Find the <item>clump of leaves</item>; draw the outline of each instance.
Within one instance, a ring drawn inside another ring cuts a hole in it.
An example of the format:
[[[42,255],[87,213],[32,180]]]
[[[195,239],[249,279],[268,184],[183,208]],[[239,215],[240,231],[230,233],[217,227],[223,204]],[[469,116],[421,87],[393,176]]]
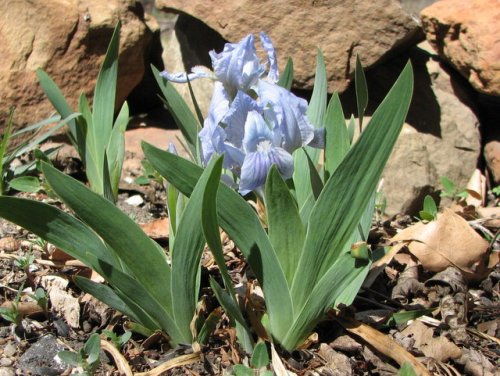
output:
[[[459,201],[463,201],[468,198],[469,193],[467,189],[458,187],[454,182],[445,176],[440,178],[443,189],[441,193],[441,197],[447,197],[453,200]]]
[[[265,342],[260,342],[256,344],[251,357],[249,366],[238,364],[233,367],[233,376],[272,376],[274,373],[266,368],[269,366],[270,361],[267,347]]]
[[[118,69],[119,38],[121,25],[119,21],[113,34],[100,71],[98,76],[94,93],[92,109],[84,93],[80,95],[78,109],[80,116],[68,122],[69,137],[79,154],[84,166],[91,189],[115,203],[118,193],[118,186],[121,174],[124,157],[124,135],[129,119],[128,103],[124,103],[115,120],[114,118],[116,90]],[[62,117],[72,116],[73,111],[56,84],[42,69],[37,69],[37,75],[43,90],[54,107]]]
[[[102,333],[104,335],[112,342],[115,347],[119,350],[129,341],[132,335],[132,331],[125,331],[123,334],[119,335],[114,332],[115,331],[107,330],[103,330]]]
[[[84,345],[79,351],[66,351],[66,350],[58,352],[58,357],[65,363],[69,365],[81,369],[71,374],[74,375],[89,376],[93,376],[99,364],[100,356],[100,338],[98,334],[94,333],[89,338]]]
[[[431,221],[436,219],[437,217],[438,209],[436,204],[434,200],[431,195],[426,195],[424,199],[423,208],[424,209],[419,212],[420,217],[422,220]]]

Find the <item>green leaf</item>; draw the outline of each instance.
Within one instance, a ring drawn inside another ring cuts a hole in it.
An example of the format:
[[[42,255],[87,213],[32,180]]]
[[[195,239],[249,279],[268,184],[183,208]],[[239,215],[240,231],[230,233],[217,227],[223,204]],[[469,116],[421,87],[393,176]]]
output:
[[[436,204],[434,200],[431,195],[426,195],[424,199],[423,210],[424,211],[420,211],[420,217],[425,220],[431,221],[435,219],[437,215],[438,211]]]
[[[123,163],[125,155],[125,139],[124,134],[129,121],[129,110],[127,102],[124,103],[118,115],[112,130],[110,139],[106,151],[110,179],[111,189],[115,202],[118,195],[118,188],[121,176]]]
[[[216,280],[210,277],[210,285],[215,295],[221,306],[227,314],[231,319],[236,321],[248,330],[247,325],[238,305],[234,299],[218,284]]]
[[[273,165],[268,175],[265,190],[265,197],[267,214],[269,229],[269,237],[286,277],[288,284],[291,285],[302,250],[305,237],[305,230],[300,217],[296,203],[289,190],[286,184],[283,180],[277,168]]]
[[[116,94],[116,89],[118,70],[118,59],[121,22],[119,20],[112,35],[101,69],[98,76],[94,93],[92,119],[92,125],[87,135],[87,143],[90,137],[93,141],[94,148],[91,152],[94,157],[94,161],[101,169],[104,164],[104,155],[108,145],[112,133]]]
[[[98,271],[101,270],[100,266],[95,262],[95,258],[105,261],[110,264],[119,267],[116,258],[104,244],[100,238],[85,224],[61,210],[44,203],[36,201],[12,197],[0,197],[0,216],[5,219],[18,225],[34,233],[41,238],[62,249],[71,256]],[[90,253],[96,257],[94,258],[89,257]]]
[[[356,95],[359,123],[360,131],[362,128],[362,124],[364,113],[368,103],[368,89],[366,79],[362,65],[358,54],[356,57],[355,80],[355,87]]]
[[[288,351],[292,351],[306,339],[310,332],[327,311],[333,306],[336,300],[353,281],[357,279],[362,281],[368,272],[370,263],[362,260],[355,259],[349,254],[343,254],[320,278],[318,282],[308,296],[298,312],[295,320],[281,344]],[[302,277],[297,273],[298,278]]]
[[[143,310],[139,307],[128,304],[111,288],[101,283],[96,283],[86,278],[79,276],[75,276],[74,281],[77,286],[84,291],[90,294],[110,307],[126,315],[131,319],[140,323],[151,330],[158,330],[162,326]]]
[[[457,189],[455,183],[445,176],[441,176],[440,180],[443,187],[443,191],[441,194],[442,197],[454,197],[455,193]]]
[[[90,336],[90,337],[86,342],[84,346],[84,350],[86,354],[88,354],[87,362],[90,364],[94,363],[99,360],[100,348],[100,339],[99,334],[95,333]]]
[[[220,310],[213,310],[209,315],[204,321],[203,325],[199,332],[197,336],[197,342],[203,345],[207,345],[210,335],[216,330],[218,323],[222,320],[222,315]]]
[[[71,115],[73,111],[69,105],[60,89],[47,73],[40,68],[36,69],[36,73],[42,89],[53,106],[62,118],[66,118]],[[77,148],[79,144],[78,142],[77,127],[76,122],[74,119],[68,122],[69,134],[71,141]],[[80,150],[80,154],[82,154]]]
[[[323,118],[326,110],[327,102],[327,86],[326,69],[322,52],[318,48],[317,54],[315,78],[313,91],[307,112],[308,120],[317,128],[323,127]]]
[[[394,313],[389,319],[386,325],[397,325],[404,324],[411,320],[414,320],[424,315],[430,314],[435,309],[433,308],[430,309],[418,310],[399,312]]]
[[[61,360],[63,362],[69,365],[74,366],[79,366],[83,360],[80,354],[75,352],[69,351],[63,350],[65,351],[59,351],[57,355]]]
[[[239,247],[251,266],[261,285],[265,295],[273,333],[278,338],[284,334],[292,319],[293,311],[286,279],[280,265],[275,252],[270,243],[267,234],[263,228],[257,215],[248,203],[237,193],[222,183],[219,183],[218,194],[218,201],[224,204],[218,205],[218,215],[220,225]],[[202,168],[180,157],[161,150],[149,144],[143,142],[142,147],[147,158],[156,170],[168,181],[186,196],[190,196],[196,183],[202,172]]]
[[[13,178],[9,183],[10,188],[22,192],[29,192],[34,193],[38,192],[42,188],[40,182],[38,178],[33,176],[22,176],[24,177]]]
[[[400,376],[417,376],[417,374],[411,364],[407,362],[405,362],[401,368],[398,374]]]
[[[319,160],[320,150],[306,146],[302,149],[299,149],[294,152],[294,169],[293,178],[296,194],[297,202],[300,209],[307,201],[312,191],[310,180],[310,172],[308,160],[306,152],[315,166]],[[318,50],[316,69],[313,93],[307,111],[307,116],[312,125],[316,128],[320,128],[324,126],[324,117],[326,109],[327,99],[327,86],[326,69],[323,55],[319,49]]]
[[[196,282],[196,277],[199,272],[201,256],[204,248],[205,240],[202,227],[202,215],[207,214],[202,212],[202,207],[203,197],[208,185],[218,185],[220,177],[222,165],[222,158],[212,161],[203,172],[193,191],[181,218],[176,236],[174,249],[172,253],[172,303],[175,308],[174,313],[174,317],[179,329],[183,332],[186,339],[190,339],[185,343],[190,343],[192,335],[190,325],[195,311],[199,293],[199,287]],[[219,235],[218,229],[216,234]]]
[[[3,195],[4,191],[4,170],[6,166],[6,162],[4,161],[4,157],[6,153],[9,140],[11,136],[11,130],[13,122],[14,107],[11,107],[9,112],[6,129],[2,138],[0,145],[0,195]]]
[[[311,189],[312,194],[314,195],[314,199],[317,200],[323,188],[323,182],[319,173],[316,168],[315,164],[314,163],[310,157],[307,151],[305,153],[307,159],[310,179]]]
[[[325,126],[326,135],[325,136],[325,180],[326,182],[340,164],[349,150],[351,142],[348,130],[346,126],[342,107],[338,93],[334,93],[329,103],[326,115]]]
[[[269,359],[268,350],[266,344],[266,343],[261,341],[257,343],[255,347],[251,358],[250,363],[254,368],[260,368],[267,367],[269,364]]]
[[[166,101],[165,103],[187,143],[190,151],[194,158],[197,154],[197,145],[199,125],[198,121],[182,97],[173,86],[173,85],[161,76],[159,71],[153,66],[151,66],[154,76]]]
[[[237,364],[233,366],[233,372],[235,376],[255,376],[255,375],[254,371],[250,368],[241,364]]]
[[[348,125],[348,131],[350,143],[351,144],[353,143],[355,132],[355,119],[353,115],[351,115]]]
[[[286,66],[284,70],[281,74],[278,83],[278,85],[287,89],[288,90],[290,90],[293,82],[294,69],[293,66],[293,61],[290,57],[287,59],[287,63]]]
[[[42,170],[50,186],[54,191],[75,213],[78,217],[90,227],[116,252],[120,259],[128,269],[162,306],[171,307],[170,284],[170,269],[162,249],[144,233],[138,225],[112,203],[103,197],[93,192],[76,180],[63,174],[47,164],[42,164]]]
[[[411,99],[413,87],[413,78],[411,64],[407,65],[389,93],[377,110],[356,144],[352,147],[326,184],[311,213],[304,248],[292,286],[292,294],[295,310],[303,306],[314,287],[323,274],[336,260],[356,229],[377,185],[385,165],[404,123]]]

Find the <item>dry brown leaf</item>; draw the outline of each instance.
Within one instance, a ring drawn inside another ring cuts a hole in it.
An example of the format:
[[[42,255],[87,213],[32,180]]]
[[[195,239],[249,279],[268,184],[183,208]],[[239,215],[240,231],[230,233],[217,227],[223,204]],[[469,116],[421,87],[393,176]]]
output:
[[[477,213],[480,217],[481,218],[485,220],[482,224],[487,227],[489,227],[500,228],[500,207],[498,206],[496,207],[485,207],[477,208]]]
[[[413,338],[414,342],[413,347],[419,349],[422,345],[427,343],[433,338],[434,330],[418,320],[415,320],[409,325],[401,332],[405,336]]]
[[[420,349],[424,354],[425,356],[433,358],[441,362],[446,362],[450,359],[457,359],[461,357],[462,353],[460,349],[454,343],[450,341],[444,336],[442,336],[435,338],[431,338],[427,343],[422,345]]]
[[[121,375],[126,376],[133,376],[133,373],[127,361],[120,352],[114,345],[107,341],[101,339],[101,348],[113,357],[114,362],[117,368]]]
[[[167,371],[173,368],[191,364],[200,360],[200,353],[191,353],[193,354],[182,355],[172,359],[163,363],[157,367],[149,371],[145,372],[136,373],[135,376],[158,376],[162,375]]]
[[[79,300],[71,295],[67,290],[68,280],[58,276],[51,275],[41,276],[41,284],[48,293],[53,310],[64,318],[67,323],[73,328],[80,328],[80,307]]]
[[[406,362],[410,363],[417,375],[422,376],[430,376],[430,374],[424,365],[417,360],[414,356],[407,351],[390,337],[367,325],[351,319],[343,318],[337,318],[340,324],[349,332],[359,337],[372,346],[378,351],[396,361],[401,366]]]
[[[434,338],[434,330],[428,327],[420,321],[416,320],[401,332],[406,336],[414,339],[413,347],[421,351],[426,356],[441,362],[445,362],[451,359],[455,359],[460,358],[462,354],[460,349],[453,343],[443,336]]]
[[[469,280],[480,280],[487,274],[488,253],[489,243],[474,231],[464,219],[450,210],[445,209],[443,213],[439,214],[437,220],[426,223],[420,222],[402,231],[392,238],[392,241],[409,241],[409,251],[418,258],[426,270],[438,272],[443,270],[452,265],[457,267],[464,273],[464,277]]]
[[[140,226],[145,233],[151,238],[156,240],[161,239],[167,239],[169,235],[169,222],[168,218],[161,218],[145,224],[141,224]]]
[[[272,366],[274,373],[278,376],[295,376],[296,374],[290,371],[286,370],[286,369],[281,359],[276,351],[274,346],[272,342],[271,344],[271,360]]]
[[[486,177],[482,173],[480,169],[476,169],[472,175],[466,187],[469,194],[466,199],[467,205],[471,205],[475,207],[483,206],[484,202],[484,199],[486,191]]]

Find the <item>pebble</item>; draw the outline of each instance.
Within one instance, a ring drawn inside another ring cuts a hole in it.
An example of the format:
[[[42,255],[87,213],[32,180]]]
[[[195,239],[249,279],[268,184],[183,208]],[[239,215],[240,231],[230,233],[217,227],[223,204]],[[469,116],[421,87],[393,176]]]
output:
[[[13,360],[9,358],[4,358],[0,359],[0,367],[8,367],[12,366],[13,362]]]
[[[130,197],[125,201],[128,205],[136,207],[141,205],[144,204],[144,201],[141,195],[134,195]]]
[[[4,252],[10,253],[14,252],[18,250],[20,246],[20,244],[18,240],[11,236],[7,236],[0,239],[0,251],[6,251]]]
[[[3,351],[3,356],[8,358],[14,356],[17,351],[17,347],[11,342],[9,342],[4,346]]]
[[[0,376],[15,376],[15,370],[10,367],[0,367]]]

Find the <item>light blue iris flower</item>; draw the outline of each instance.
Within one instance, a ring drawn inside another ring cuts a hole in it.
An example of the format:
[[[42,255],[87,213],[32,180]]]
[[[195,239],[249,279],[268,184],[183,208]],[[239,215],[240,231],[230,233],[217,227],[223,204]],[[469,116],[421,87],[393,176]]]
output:
[[[245,134],[243,140],[243,148],[245,153],[245,157],[241,169],[239,188],[240,193],[244,195],[264,185],[268,173],[272,165],[276,165],[280,173],[285,180],[291,178],[293,171],[293,156],[281,147],[281,134],[270,129],[268,125],[261,114],[256,111],[250,111],[247,116],[247,120],[245,124]]]
[[[290,179],[293,173],[293,151],[308,144],[322,145],[324,136],[311,125],[306,116],[307,102],[285,89],[277,85],[279,74],[275,50],[268,36],[264,33],[260,33],[261,44],[268,57],[268,64],[262,64],[256,52],[253,35],[249,35],[237,43],[227,43],[221,53],[210,52],[214,73],[208,73],[202,69],[194,68],[190,74],[182,73],[172,74],[164,71],[161,75],[174,82],[186,82],[193,79],[207,77],[216,81],[208,115],[199,134],[203,155],[203,160],[206,165],[213,154],[220,155],[224,154],[224,168],[231,170],[235,177],[239,179],[239,193],[245,194],[262,188],[272,164],[276,165],[284,179]]]

